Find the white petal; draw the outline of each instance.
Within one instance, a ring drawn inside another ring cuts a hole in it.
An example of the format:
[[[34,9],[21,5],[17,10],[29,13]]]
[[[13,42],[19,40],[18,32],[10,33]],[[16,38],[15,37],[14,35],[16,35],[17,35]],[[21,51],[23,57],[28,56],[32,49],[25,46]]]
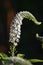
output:
[[[21,25],[16,26],[20,29],[21,27]]]
[[[20,24],[18,19],[17,21],[16,19],[16,23],[19,24]]]
[[[15,31],[16,30],[19,28],[15,27]]]
[[[21,35],[21,33],[19,32],[16,34]]]
[[[18,14],[17,13],[16,17],[18,20],[20,25],[22,25],[22,22],[23,18]]]
[[[17,42],[19,42],[19,39],[16,39]]]
[[[14,45],[17,46],[17,43],[14,42]]]
[[[14,33],[18,34],[17,33],[17,30],[14,31],[13,29]]]
[[[12,35],[10,32],[10,36],[14,36],[13,32]]]
[[[17,38],[20,38],[19,34],[18,36],[17,34]]]
[[[18,32],[21,32],[20,28],[19,30],[18,28]]]

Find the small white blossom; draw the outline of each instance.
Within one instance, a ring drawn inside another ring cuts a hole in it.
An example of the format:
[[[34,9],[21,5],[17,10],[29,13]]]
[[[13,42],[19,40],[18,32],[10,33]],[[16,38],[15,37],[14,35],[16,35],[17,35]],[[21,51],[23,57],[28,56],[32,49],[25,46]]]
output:
[[[17,38],[21,38],[20,37],[17,33]]]
[[[17,43],[14,42],[14,45],[17,46]]]
[[[22,25],[23,16],[22,18],[21,15],[18,13],[16,16],[18,19],[20,25]]]
[[[19,39],[17,37],[16,42],[19,42]]]
[[[18,31],[18,35],[21,35],[20,31],[19,33]]]

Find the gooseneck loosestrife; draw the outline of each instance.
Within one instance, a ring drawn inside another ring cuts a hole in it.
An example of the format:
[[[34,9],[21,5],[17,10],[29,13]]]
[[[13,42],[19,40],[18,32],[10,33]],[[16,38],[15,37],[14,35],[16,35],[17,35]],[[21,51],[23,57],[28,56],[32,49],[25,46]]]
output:
[[[25,17],[26,18],[33,21],[36,25],[40,25],[42,23],[37,21],[37,19],[33,16],[34,15],[27,11],[22,11],[18,13],[17,13],[15,17],[13,19],[11,23],[9,36],[9,42],[13,43],[12,44],[10,47],[11,51],[11,55],[14,56],[15,47],[17,46],[20,38],[21,33],[21,29],[22,21]]]

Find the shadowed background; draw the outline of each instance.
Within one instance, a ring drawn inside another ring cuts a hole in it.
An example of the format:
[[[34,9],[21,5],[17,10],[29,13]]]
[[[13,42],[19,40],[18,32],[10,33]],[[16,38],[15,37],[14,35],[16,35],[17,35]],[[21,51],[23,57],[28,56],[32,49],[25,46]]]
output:
[[[7,1],[7,0],[5,0],[4,1],[2,0],[0,1],[0,48],[2,48],[2,49],[0,49],[1,52],[3,52],[2,50],[3,48],[2,47],[4,46],[7,47],[4,50],[5,53],[8,53],[7,51],[8,51],[8,41],[9,39],[8,38],[9,38],[9,34],[8,34],[9,33],[9,26],[10,26],[10,23],[9,22],[12,21],[12,18],[11,17],[13,17],[15,15],[15,12],[17,13],[17,12],[19,12],[19,11],[24,11],[25,10],[25,11],[28,11],[31,12],[37,18],[38,21],[42,21],[42,24],[40,26],[38,26],[31,21],[28,20],[28,19],[25,19],[23,20],[23,24],[21,28],[22,31],[21,34],[20,42],[18,43],[19,45],[18,45],[17,50],[18,52],[17,53],[24,53],[26,55],[25,58],[40,58],[40,59],[43,59],[43,50],[41,46],[41,42],[36,39],[35,35],[38,31],[39,35],[41,35],[42,36],[43,35],[43,1],[41,0],[40,2],[39,0],[8,0],[11,3],[11,8],[10,7],[8,8],[4,4],[5,1]],[[11,13],[10,14],[8,14],[8,12],[12,12],[13,11],[13,13],[12,13],[13,15],[10,15]],[[7,14],[9,15],[7,16]],[[11,9],[9,10],[9,9]],[[7,17],[9,17],[7,18]],[[6,50],[6,52],[5,51]],[[10,17],[9,16],[10,16]],[[8,23],[8,24],[7,23]],[[8,33],[7,33],[8,32]],[[2,46],[2,47],[1,46]]]

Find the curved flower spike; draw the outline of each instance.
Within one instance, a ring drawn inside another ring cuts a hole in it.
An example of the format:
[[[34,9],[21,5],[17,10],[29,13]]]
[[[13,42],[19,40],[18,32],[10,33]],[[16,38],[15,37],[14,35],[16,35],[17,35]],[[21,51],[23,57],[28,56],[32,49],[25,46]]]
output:
[[[24,18],[26,18],[33,21],[36,25],[40,25],[42,23],[37,21],[37,20],[33,15],[32,13],[31,15],[31,13],[27,11],[22,11],[24,12],[19,12],[20,15]]]
[[[29,12],[27,11],[22,11],[24,12],[20,11],[22,12],[17,13],[13,20],[12,21],[10,29],[10,34],[9,32],[10,36],[9,41],[10,42],[14,43],[15,46],[17,43],[15,45],[15,41],[18,42],[20,42],[18,40],[20,39],[21,29],[22,22],[23,18],[26,18],[33,21],[36,25],[40,25],[41,23],[42,22],[38,22],[36,18]]]

